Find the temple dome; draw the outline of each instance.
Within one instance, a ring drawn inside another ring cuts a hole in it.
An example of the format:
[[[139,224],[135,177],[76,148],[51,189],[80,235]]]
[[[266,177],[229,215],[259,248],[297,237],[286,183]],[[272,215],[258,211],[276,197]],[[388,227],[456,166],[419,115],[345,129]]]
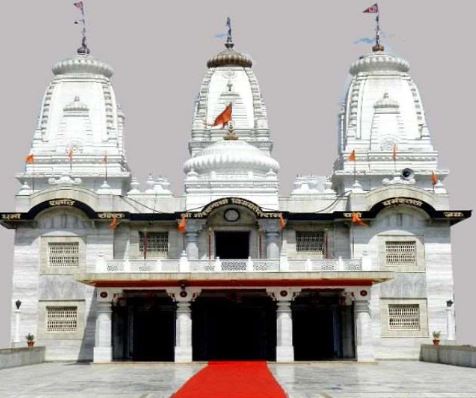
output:
[[[349,71],[351,75],[356,75],[361,72],[391,71],[404,72],[408,72],[410,68],[409,63],[405,60],[401,58],[389,54],[382,51],[377,51],[362,57],[358,60],[354,62],[351,66]]]
[[[113,73],[113,69],[107,64],[101,61],[97,60],[93,57],[87,54],[77,54],[76,56],[58,62],[53,66],[52,70],[55,76],[56,75],[73,74],[82,73],[100,75],[102,75],[108,78],[112,77]]]
[[[234,50],[233,48],[227,48],[220,52],[209,60],[208,59],[207,66],[209,68],[228,66],[235,66],[246,67],[250,68],[252,65],[252,60],[247,56]]]
[[[198,155],[188,160],[184,165],[185,174],[193,171],[201,174],[205,174],[212,171],[219,172],[225,170],[232,170],[235,172],[253,172],[257,174],[264,174],[270,171],[277,173],[279,169],[278,162],[254,146],[242,140],[220,140],[202,150]]]

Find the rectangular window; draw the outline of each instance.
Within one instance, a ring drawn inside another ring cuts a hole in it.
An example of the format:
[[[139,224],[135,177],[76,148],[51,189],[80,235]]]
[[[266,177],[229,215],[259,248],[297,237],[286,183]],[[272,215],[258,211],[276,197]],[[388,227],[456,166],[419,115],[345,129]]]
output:
[[[296,231],[296,252],[307,252],[324,256],[325,254],[325,235],[324,231]]]
[[[388,266],[397,266],[401,265],[408,266],[415,266],[417,257],[416,248],[416,240],[408,240],[390,241],[385,241],[385,264]]]
[[[420,330],[420,308],[419,304],[388,304],[388,324],[389,330]]]
[[[46,328],[47,332],[76,332],[77,328],[78,320],[78,310],[76,306],[46,306],[47,314],[47,326]]]
[[[75,267],[79,266],[79,242],[48,242],[48,265],[52,267]]]
[[[168,232],[139,232],[140,237],[139,246],[139,250],[142,255],[145,251],[149,255],[160,255],[167,254],[168,250]]]

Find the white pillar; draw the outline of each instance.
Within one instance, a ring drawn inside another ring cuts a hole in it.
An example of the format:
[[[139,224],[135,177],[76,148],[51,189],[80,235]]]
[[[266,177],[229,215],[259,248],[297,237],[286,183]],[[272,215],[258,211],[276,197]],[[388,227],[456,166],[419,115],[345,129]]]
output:
[[[290,362],[294,361],[293,332],[292,313],[290,300],[277,301],[277,335],[276,358],[276,362]]]
[[[193,260],[195,260],[199,258],[198,237],[198,232],[196,231],[187,231],[186,234],[186,251],[188,259]]]
[[[111,301],[98,301],[96,305],[96,320],[95,345],[93,355],[93,359],[95,363],[112,362],[112,305]]]
[[[371,315],[368,300],[356,300],[354,303],[354,312],[356,340],[356,359],[360,362],[371,362],[375,361],[372,333]]]
[[[175,362],[182,363],[187,363],[192,362],[192,329],[191,306],[190,301],[177,301],[176,320],[176,334],[175,357]]]
[[[454,315],[452,306],[453,302],[452,301],[450,305],[449,306],[447,302],[446,312],[447,310],[447,340],[450,341],[454,341],[455,339],[455,326]]]
[[[270,259],[279,259],[280,255],[280,233],[277,231],[272,231],[274,230],[270,231],[265,231],[266,241],[266,250],[267,258]]]
[[[20,309],[15,309],[15,333],[13,341],[13,347],[19,347],[20,343],[20,319],[21,313]]]

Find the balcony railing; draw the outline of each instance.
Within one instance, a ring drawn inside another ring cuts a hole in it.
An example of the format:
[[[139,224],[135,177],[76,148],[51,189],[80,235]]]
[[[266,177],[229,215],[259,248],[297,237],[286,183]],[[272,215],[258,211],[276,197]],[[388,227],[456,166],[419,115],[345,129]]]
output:
[[[360,258],[354,259],[314,259],[298,260],[282,258],[274,260],[264,259],[227,259],[199,260],[189,260],[184,256],[178,259],[132,259],[108,260],[101,257],[98,260],[96,266],[96,272],[101,273],[167,273],[190,272],[194,273],[233,272],[314,272],[337,271],[361,271],[369,268],[365,266],[367,262]]]

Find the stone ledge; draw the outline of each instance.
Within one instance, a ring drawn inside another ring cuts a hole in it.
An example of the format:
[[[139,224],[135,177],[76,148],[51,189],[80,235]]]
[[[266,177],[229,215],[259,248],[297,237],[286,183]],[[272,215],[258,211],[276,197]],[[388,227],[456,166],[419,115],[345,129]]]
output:
[[[41,363],[45,361],[45,347],[40,346],[29,348],[28,347],[14,348],[0,349],[0,369],[37,364]]]
[[[476,347],[467,345],[444,345],[440,346],[430,345],[421,345],[420,354],[420,361],[447,364],[459,366],[476,368]]]

